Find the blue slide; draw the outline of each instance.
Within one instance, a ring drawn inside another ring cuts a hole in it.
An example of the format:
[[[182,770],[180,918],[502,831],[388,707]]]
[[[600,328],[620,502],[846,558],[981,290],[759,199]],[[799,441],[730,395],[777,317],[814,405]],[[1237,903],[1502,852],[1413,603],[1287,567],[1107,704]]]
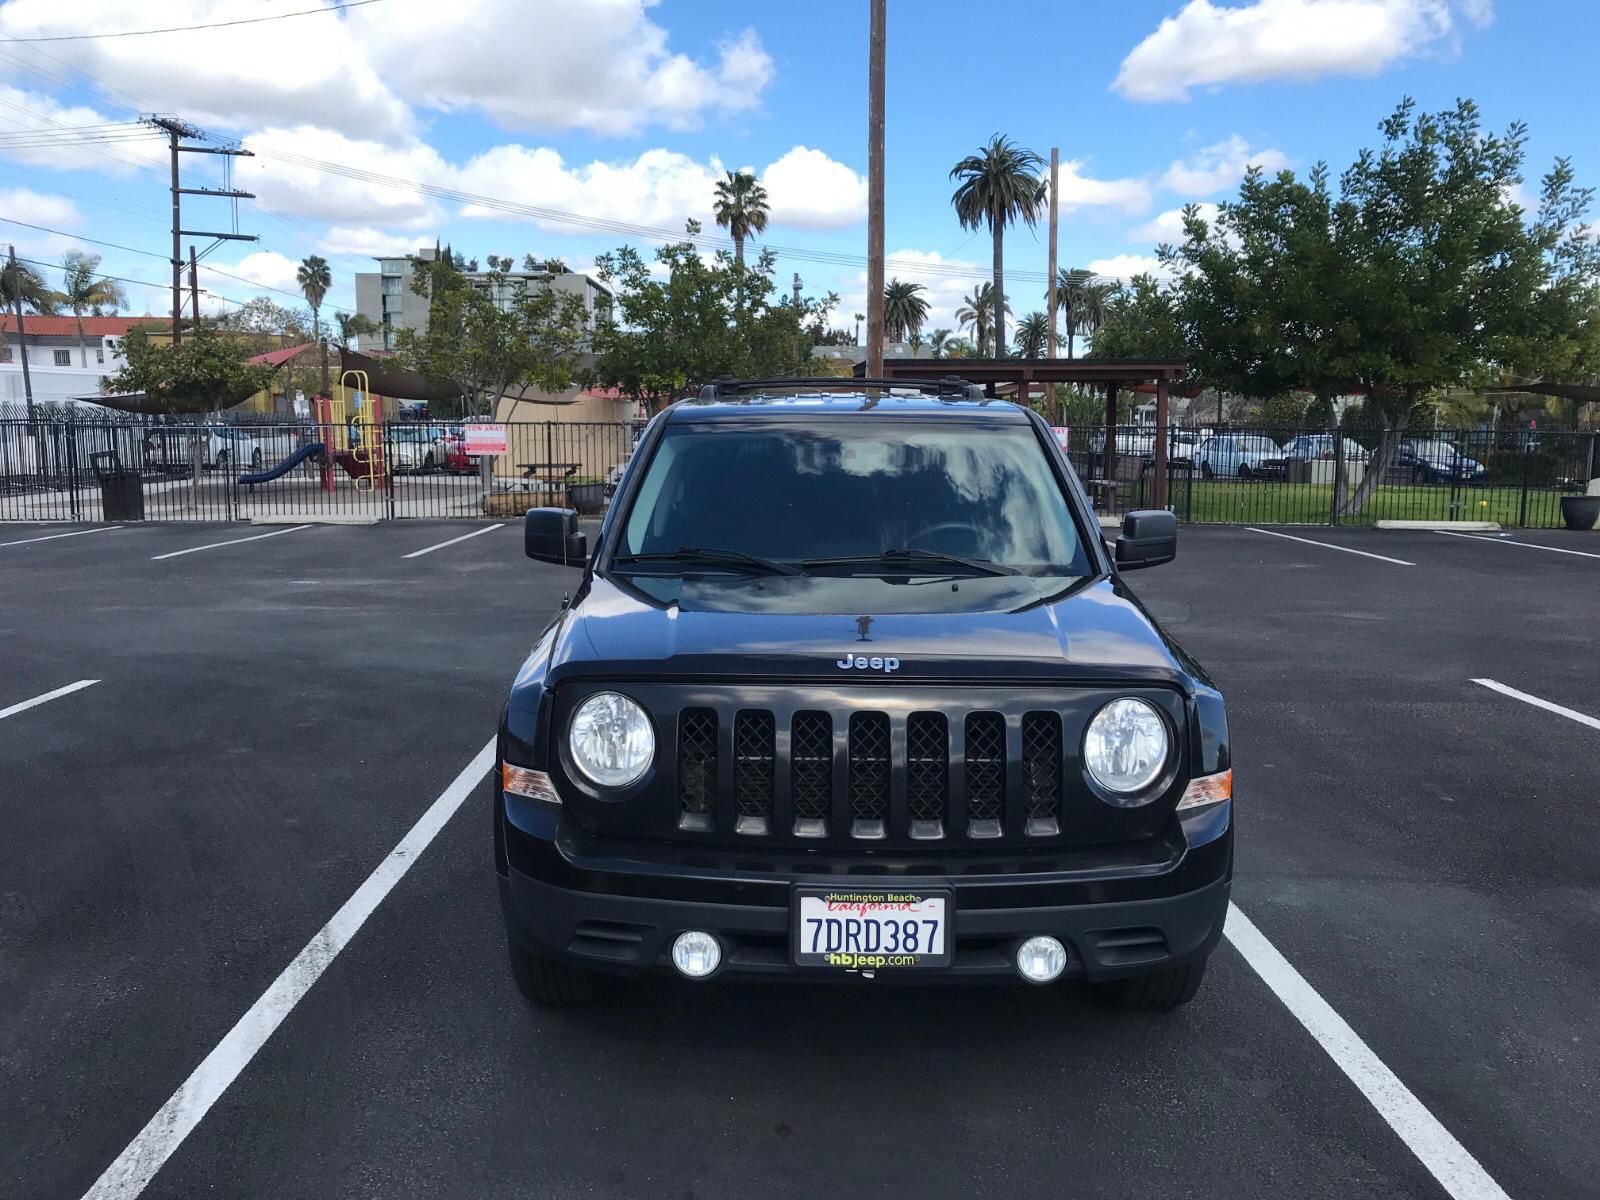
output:
[[[263,471],[241,474],[236,481],[240,484],[251,486],[280,478],[309,458],[322,455],[326,449],[323,443],[311,441],[273,467]]]

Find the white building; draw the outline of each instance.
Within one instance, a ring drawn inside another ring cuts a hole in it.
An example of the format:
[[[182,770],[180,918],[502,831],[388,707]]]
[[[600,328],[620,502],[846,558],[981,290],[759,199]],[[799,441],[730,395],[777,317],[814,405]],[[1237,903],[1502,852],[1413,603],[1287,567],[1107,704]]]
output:
[[[62,403],[100,393],[101,379],[120,370],[125,361],[121,352],[121,339],[136,325],[167,324],[161,317],[83,317],[83,338],[80,342],[77,318],[70,316],[23,316],[28,364],[34,403]],[[25,405],[26,397],[22,367],[22,344],[14,314],[0,316],[0,334],[5,345],[0,346],[0,411],[10,412]]]

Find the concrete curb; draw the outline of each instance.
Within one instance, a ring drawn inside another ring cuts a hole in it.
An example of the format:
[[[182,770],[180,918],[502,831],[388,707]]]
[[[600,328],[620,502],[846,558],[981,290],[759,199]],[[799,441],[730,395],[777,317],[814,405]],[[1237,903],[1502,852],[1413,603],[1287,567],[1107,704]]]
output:
[[[380,518],[376,516],[341,514],[327,514],[305,513],[307,514],[262,516],[251,518],[248,523],[253,526],[283,526],[317,524],[353,526],[366,526],[379,524]]]
[[[1501,530],[1502,526],[1498,522],[1486,521],[1454,520],[1380,520],[1375,523],[1377,529],[1385,530],[1488,532]]]

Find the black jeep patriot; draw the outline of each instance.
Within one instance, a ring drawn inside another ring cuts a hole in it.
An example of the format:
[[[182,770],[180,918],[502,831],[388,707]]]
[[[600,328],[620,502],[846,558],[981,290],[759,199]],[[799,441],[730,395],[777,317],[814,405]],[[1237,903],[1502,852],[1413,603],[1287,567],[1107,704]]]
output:
[[[665,969],[694,980],[730,977],[913,982],[1086,979],[1098,997],[1129,1007],[1166,1010],[1192,999],[1223,927],[1232,875],[1231,764],[1223,700],[1200,666],[1157,626],[1120,576],[1175,557],[1176,520],[1166,511],[1133,512],[1108,547],[1078,479],[1040,416],[958,382],[721,381],[660,413],[646,428],[592,548],[571,510],[543,508],[526,514],[527,555],[582,570],[582,580],[521,667],[503,714],[494,787],[494,852],[515,981],[533,1002],[583,1004],[612,978]]]

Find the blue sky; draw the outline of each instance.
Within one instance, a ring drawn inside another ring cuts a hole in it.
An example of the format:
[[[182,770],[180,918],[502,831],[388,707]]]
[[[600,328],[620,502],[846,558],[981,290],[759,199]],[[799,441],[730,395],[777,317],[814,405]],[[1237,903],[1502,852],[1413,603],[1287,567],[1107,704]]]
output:
[[[677,230],[689,214],[709,218],[709,184],[723,168],[755,168],[775,201],[766,242],[802,253],[780,255],[780,280],[798,270],[808,292],[838,291],[842,325],[863,301],[866,50],[866,0],[737,6],[693,0],[455,0],[379,0],[341,13],[158,37],[0,44],[0,216],[64,231],[56,235],[0,223],[23,256],[53,263],[75,243],[104,253],[107,272],[161,282],[168,250],[165,151],[153,140],[61,146],[56,129],[133,120],[142,110],[177,113],[260,152],[239,165],[238,182],[261,197],[240,207],[240,228],[263,235],[259,246],[223,245],[202,272],[212,310],[272,288],[293,290],[293,264],[314,251],[334,264],[334,305],[353,304],[352,274],[377,254],[448,240],[464,252],[556,255],[579,268],[619,242],[645,240],[426,195],[411,183],[647,228]],[[1521,119],[1530,125],[1529,194],[1555,154],[1572,155],[1581,182],[1600,183],[1591,130],[1600,88],[1587,60],[1600,34],[1600,6],[1586,0],[1147,0],[1116,5],[1017,2],[988,11],[938,0],[889,0],[887,243],[892,273],[926,283],[938,326],[989,269],[988,237],[960,230],[949,208],[948,166],[997,130],[1063,162],[1062,262],[1123,276],[1144,267],[1181,204],[1228,199],[1247,162],[1304,169],[1320,158],[1344,166],[1404,94],[1433,109],[1472,96],[1493,128]],[[26,38],[224,21],[313,7],[314,0],[177,0],[153,10],[100,0],[10,0],[0,5],[0,38]],[[1041,307],[1044,234],[1021,228],[1007,239],[1014,309]],[[230,219],[226,204],[202,199],[190,219],[210,229]],[[220,160],[190,155],[191,182],[217,184]],[[131,311],[163,311],[164,295],[132,286]],[[328,162],[399,181],[389,184],[326,172]],[[817,252],[853,257],[845,264],[806,259]]]

